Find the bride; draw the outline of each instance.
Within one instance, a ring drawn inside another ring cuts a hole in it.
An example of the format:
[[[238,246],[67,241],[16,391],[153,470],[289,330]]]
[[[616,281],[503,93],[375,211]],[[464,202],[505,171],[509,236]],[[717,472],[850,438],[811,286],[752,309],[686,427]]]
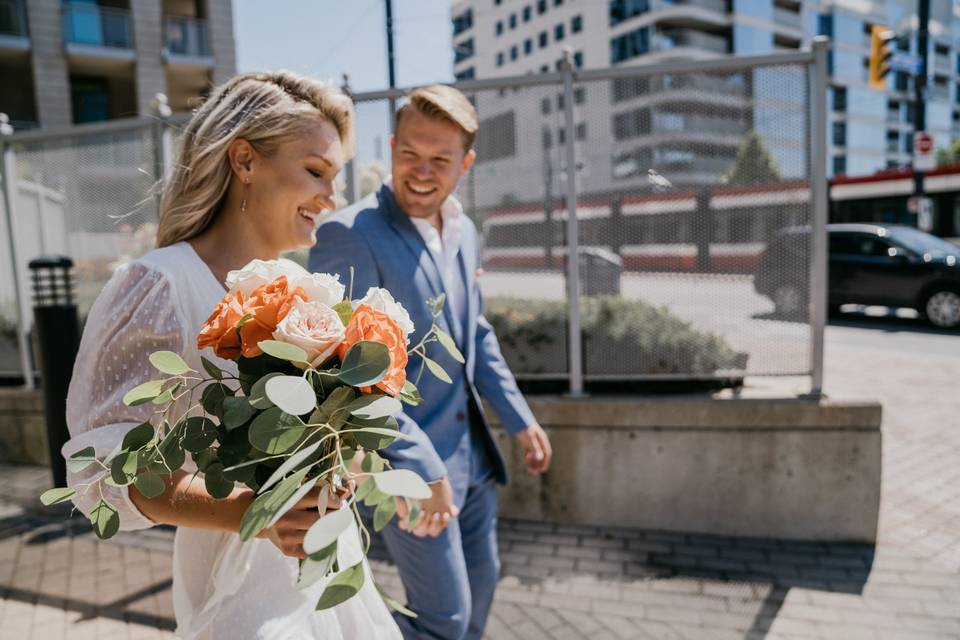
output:
[[[126,391],[154,376],[147,356],[158,349],[178,352],[195,370],[202,370],[195,337],[223,294],[228,273],[256,259],[276,259],[284,252],[314,245],[317,217],[334,205],[334,178],[354,147],[352,103],[344,94],[321,83],[287,72],[242,74],[215,89],[187,126],[178,161],[163,191],[156,249],[118,270],[98,297],[88,317],[69,392],[67,416],[72,438],[62,450],[65,456],[92,445],[100,458],[108,455],[131,427],[151,417],[151,404],[128,408],[120,401]],[[400,638],[400,634],[372,582],[369,567],[362,591],[333,609],[314,611],[326,580],[302,591],[295,589],[305,532],[319,516],[316,490],[254,540],[242,544],[237,534],[242,515],[254,496],[248,488],[238,488],[225,500],[209,498],[202,481],[190,480],[196,468],[191,461],[167,479],[165,492],[147,499],[134,488],[102,487],[102,496],[120,511],[121,529],[140,529],[163,523],[177,526],[173,559],[173,596],[178,638],[212,640],[267,640]],[[69,483],[77,488],[76,506],[88,515],[101,493],[83,490],[96,469],[69,475]],[[356,528],[344,532],[339,542],[340,566],[356,565],[362,554]],[[204,353],[220,367],[236,375],[235,363]],[[340,499],[334,496],[326,508],[338,508]],[[285,269],[302,269],[288,260]],[[190,408],[177,406],[178,415]]]

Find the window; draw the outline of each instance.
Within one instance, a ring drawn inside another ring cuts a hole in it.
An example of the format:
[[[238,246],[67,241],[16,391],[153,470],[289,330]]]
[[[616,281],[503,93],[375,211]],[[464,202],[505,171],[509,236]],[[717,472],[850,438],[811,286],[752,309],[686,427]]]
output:
[[[467,11],[453,18],[453,35],[455,36],[471,28],[473,23],[472,17],[473,19],[472,9],[468,9]]]
[[[649,27],[644,27],[624,34],[610,41],[611,57],[611,64],[615,64],[647,53],[649,50]]]
[[[503,31],[503,25],[502,21],[497,21],[496,24],[496,35],[498,36],[502,35]]]
[[[565,27],[562,23],[555,26],[554,33],[554,40],[558,42],[563,40],[565,36]]]
[[[900,139],[899,132],[895,130],[888,130],[886,133],[886,149],[888,153],[899,153],[899,146]]]
[[[548,96],[541,99],[541,111],[543,115],[548,115],[551,111],[551,100]]]
[[[457,64],[472,57],[474,54],[474,42],[473,37],[469,39],[461,42],[455,46],[455,58],[454,63]]]
[[[835,121],[832,125],[832,141],[834,145],[842,147],[846,145],[846,123],[841,121]]]
[[[510,52],[510,57],[511,61],[517,60],[518,56],[518,47],[515,45],[511,47]]]
[[[503,66],[504,62],[504,53],[502,52],[498,52],[496,58],[496,66],[499,67]]]
[[[547,65],[541,65],[540,70],[539,68],[540,73],[548,73],[549,71],[549,66]]]
[[[529,22],[532,16],[532,8],[528,5],[523,8],[522,14],[524,22]]]
[[[833,112],[846,112],[847,108],[847,92],[846,87],[833,87]]]
[[[557,145],[565,145],[565,130],[563,127],[559,127],[557,131]]]
[[[648,93],[650,90],[650,79],[647,77],[634,77],[632,78],[620,78],[613,80],[612,102],[617,103]]]
[[[614,26],[628,19],[649,11],[649,5],[648,0],[610,0],[609,7],[609,16],[610,26]]]
[[[539,16],[545,13],[547,9],[547,5],[546,0],[538,0],[537,5],[537,12]]]
[[[574,103],[578,105],[585,103],[585,89],[581,87],[574,89]]]
[[[575,134],[576,140],[584,141],[587,137],[587,125],[584,121],[576,125]]]
[[[909,76],[907,73],[897,71],[895,77],[895,91],[905,92],[909,91],[910,84],[909,81]]]
[[[502,0],[494,0],[494,4],[495,6],[499,6],[500,5]]]
[[[524,42],[524,55],[530,55],[533,50],[533,44],[532,39],[528,38]]]
[[[554,6],[557,7],[562,6],[563,4],[563,0],[554,0]]]
[[[548,44],[548,35],[546,31],[541,31],[538,36],[538,43],[540,48],[545,48]]]
[[[480,124],[480,129],[483,133],[477,137],[477,158],[480,162],[515,156],[516,152],[516,142],[515,115],[514,111],[510,111],[484,120]]]
[[[470,67],[454,74],[457,81],[475,79],[475,67]]]
[[[552,135],[551,131],[549,127],[544,127],[542,131],[542,145],[544,149],[550,149],[552,146]]]
[[[582,51],[578,51],[574,53],[573,59],[574,61],[574,66],[579,69],[583,67],[583,55]]]
[[[509,17],[509,27],[511,30],[516,28],[517,24],[517,17],[515,13],[511,13]]]
[[[844,175],[846,172],[846,155],[837,155],[833,157],[833,172],[834,176],[839,175]]]
[[[833,36],[833,14],[818,14],[817,19],[817,27],[818,35],[825,35],[832,38]]]
[[[835,233],[829,235],[829,253],[849,256],[872,257],[889,257],[889,251],[891,247],[888,243],[874,236],[863,234]]]
[[[571,33],[578,33],[582,31],[582,15],[576,15],[571,20]]]

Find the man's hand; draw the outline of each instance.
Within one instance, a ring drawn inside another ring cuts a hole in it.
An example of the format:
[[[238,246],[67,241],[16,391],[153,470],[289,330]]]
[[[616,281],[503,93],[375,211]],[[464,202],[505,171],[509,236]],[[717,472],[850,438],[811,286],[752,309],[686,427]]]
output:
[[[459,510],[453,502],[452,488],[447,476],[431,484],[432,496],[428,499],[420,501],[421,512],[411,528],[408,523],[409,511],[406,499],[396,497],[398,525],[402,530],[407,530],[414,535],[421,537],[429,536],[436,537],[447,527],[451,519],[459,516]]]
[[[516,435],[518,439],[524,448],[525,452],[525,462],[529,473],[536,474],[543,473],[548,470],[552,457],[552,448],[547,434],[538,423],[533,423]]]

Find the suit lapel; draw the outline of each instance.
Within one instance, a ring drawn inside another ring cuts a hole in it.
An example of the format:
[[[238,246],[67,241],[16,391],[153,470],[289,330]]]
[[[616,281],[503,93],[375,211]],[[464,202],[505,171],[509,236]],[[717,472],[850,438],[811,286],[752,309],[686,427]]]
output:
[[[477,264],[476,239],[472,232],[472,225],[465,223],[461,241],[461,245],[459,255],[460,265],[463,270],[466,300],[465,310],[466,314],[464,329],[464,341],[461,346],[465,359],[469,360],[473,355],[476,332],[476,327],[479,314],[477,289],[478,285],[476,276]],[[468,367],[468,375],[472,376]]]

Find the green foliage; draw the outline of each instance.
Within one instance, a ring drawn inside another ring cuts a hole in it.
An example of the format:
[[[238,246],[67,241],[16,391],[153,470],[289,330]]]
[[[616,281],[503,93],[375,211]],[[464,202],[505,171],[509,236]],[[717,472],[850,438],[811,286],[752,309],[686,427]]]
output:
[[[583,297],[581,304],[581,320],[584,339],[584,370],[614,374],[714,373],[720,370],[742,370],[746,364],[746,354],[734,351],[722,337],[697,330],[691,324],[676,317],[666,308],[616,296]],[[565,301],[506,298],[489,298],[484,313],[495,329],[505,357],[514,373],[561,373],[567,370],[566,327],[567,309]]]
[[[757,131],[751,129],[744,137],[733,165],[723,176],[723,182],[730,184],[763,184],[781,181],[780,172]]]
[[[48,506],[64,502],[70,500],[75,494],[75,490],[68,487],[60,487],[46,490],[40,497],[41,502],[44,506]]]
[[[948,147],[941,147],[937,149],[936,154],[937,164],[939,167],[956,165],[960,164],[960,138],[958,138],[953,140]]]
[[[316,610],[324,610],[342,603],[355,595],[362,587],[365,577],[362,563],[358,563],[344,570],[335,576],[326,587],[317,605]]]
[[[390,355],[388,347],[382,343],[370,341],[360,341],[353,345],[345,354],[338,377],[343,382],[354,387],[362,387],[374,385],[382,380],[390,367]]]

